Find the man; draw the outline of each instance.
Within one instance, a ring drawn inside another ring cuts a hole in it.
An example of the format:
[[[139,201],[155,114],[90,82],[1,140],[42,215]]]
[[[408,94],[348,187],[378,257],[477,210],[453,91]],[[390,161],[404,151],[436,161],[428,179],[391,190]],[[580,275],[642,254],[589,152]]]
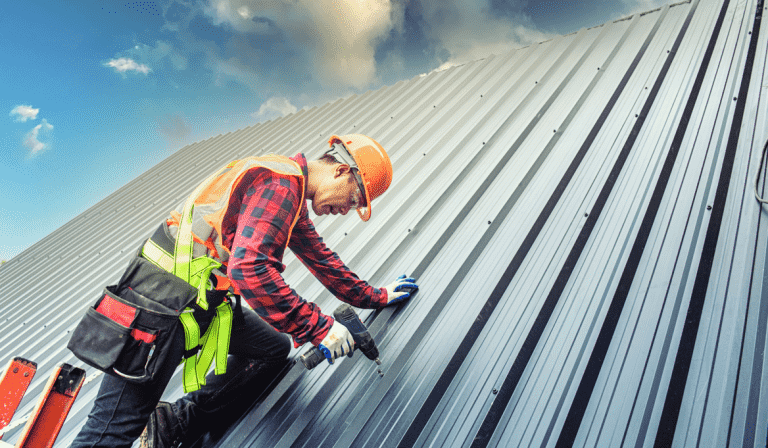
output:
[[[282,277],[284,251],[287,246],[336,297],[360,308],[379,308],[405,300],[417,286],[412,278],[402,276],[384,288],[378,289],[361,280],[323,243],[308,215],[307,199],[316,215],[346,214],[354,208],[365,222],[371,217],[371,202],[389,187],[392,177],[392,166],[387,154],[375,140],[361,134],[331,137],[330,148],[320,159],[308,162],[302,153],[290,158],[273,155],[233,162],[199,187],[193,195],[194,211],[190,218],[194,236],[194,257],[202,255],[222,264],[211,279],[212,288],[237,292],[252,308],[237,306],[229,346],[230,357],[225,375],[208,374],[203,387],[186,395],[174,403],[158,402],[179,361],[190,356],[185,350],[183,332],[178,334],[168,361],[152,382],[138,384],[113,375],[105,375],[91,414],[72,447],[127,447],[141,434],[141,447],[164,447],[177,446],[215,427],[217,417],[229,404],[255,388],[264,387],[285,364],[290,348],[289,334],[297,347],[307,342],[319,347],[331,363],[354,350],[354,341],[345,327],[323,313],[316,304],[307,302],[288,286]],[[153,258],[147,245],[153,242],[172,251],[183,215],[176,210],[144,246],[143,257]],[[200,335],[211,321],[200,322]]]

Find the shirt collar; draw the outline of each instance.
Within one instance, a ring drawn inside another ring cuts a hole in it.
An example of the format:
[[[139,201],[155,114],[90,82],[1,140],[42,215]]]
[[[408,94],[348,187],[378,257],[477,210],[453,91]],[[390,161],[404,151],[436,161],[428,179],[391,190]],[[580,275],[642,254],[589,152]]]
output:
[[[301,168],[304,179],[304,197],[307,198],[308,178],[308,167],[306,157],[301,153],[299,153],[290,159],[299,164],[300,168]]]

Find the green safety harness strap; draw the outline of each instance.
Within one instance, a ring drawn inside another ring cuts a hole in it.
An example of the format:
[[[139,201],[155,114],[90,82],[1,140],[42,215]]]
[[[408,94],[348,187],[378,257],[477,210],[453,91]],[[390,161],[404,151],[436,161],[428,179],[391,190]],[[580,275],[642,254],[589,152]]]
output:
[[[200,389],[205,383],[205,376],[215,358],[215,374],[223,374],[226,370],[226,365],[233,319],[232,309],[226,299],[216,309],[216,313],[204,335],[200,336],[200,328],[193,315],[193,309],[188,307],[180,314],[180,320],[185,332],[185,354],[183,374],[184,393],[188,393]],[[186,201],[181,216],[173,255],[168,253],[150,239],[144,246],[142,255],[161,268],[175,275],[198,289],[197,304],[202,310],[208,310],[209,306],[206,297],[206,290],[213,287],[210,278],[212,271],[221,267],[221,263],[211,258],[205,256],[192,259],[193,244],[192,225],[194,201],[206,187],[226,169],[226,166],[199,185]]]
[[[224,302],[216,308],[216,314],[205,334],[200,338],[198,325],[191,313],[185,312],[180,315],[180,319],[185,330],[185,351],[190,352],[199,347],[200,349],[196,354],[192,354],[184,359],[183,378],[184,391],[187,393],[198,389],[205,384],[205,376],[215,358],[215,373],[219,375],[225,373],[233,317],[231,308],[227,302]]]

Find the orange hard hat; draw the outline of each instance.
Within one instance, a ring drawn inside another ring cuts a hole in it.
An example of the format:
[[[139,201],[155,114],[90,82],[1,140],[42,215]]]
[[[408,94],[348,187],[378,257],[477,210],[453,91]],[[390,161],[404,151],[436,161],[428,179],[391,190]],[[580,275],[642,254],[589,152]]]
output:
[[[349,134],[341,136],[333,135],[329,141],[331,148],[336,144],[341,144],[347,152],[354,160],[356,166],[350,165],[358,171],[362,181],[361,187],[365,195],[365,206],[357,208],[357,212],[363,221],[369,221],[371,214],[371,201],[384,193],[391,184],[393,171],[390,160],[386,152],[378,142],[368,136],[357,134]]]

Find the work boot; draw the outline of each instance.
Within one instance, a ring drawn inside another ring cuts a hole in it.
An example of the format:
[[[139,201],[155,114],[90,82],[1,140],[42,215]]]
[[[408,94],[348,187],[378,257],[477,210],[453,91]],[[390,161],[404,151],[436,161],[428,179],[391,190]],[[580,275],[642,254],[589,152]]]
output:
[[[157,406],[150,416],[147,424],[139,439],[140,443],[139,448],[174,448],[179,447],[181,442],[184,431],[174,410],[174,406],[170,403],[166,402],[159,402]]]

